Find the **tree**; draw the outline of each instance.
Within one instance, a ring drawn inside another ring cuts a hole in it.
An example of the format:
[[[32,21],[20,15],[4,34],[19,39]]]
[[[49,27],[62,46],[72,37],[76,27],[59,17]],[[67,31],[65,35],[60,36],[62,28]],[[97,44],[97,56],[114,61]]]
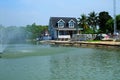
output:
[[[113,19],[109,19],[106,23],[106,32],[109,33],[113,33],[114,29],[113,25],[114,27],[114,20]]]
[[[88,21],[89,26],[93,29],[94,32],[94,34],[97,28],[96,27],[98,24],[98,18],[97,13],[95,13],[94,11],[90,13],[89,12]]]
[[[26,29],[28,34],[28,37],[32,39],[34,39],[43,35],[41,34],[44,34],[45,30],[48,30],[48,26],[45,26],[37,25],[34,23],[31,25],[27,25]]]
[[[109,19],[106,23],[106,28],[107,32],[112,33],[114,32],[114,20],[113,19]],[[120,30],[120,15],[117,15],[116,18],[116,23],[117,25],[116,24],[117,30]]]
[[[83,13],[80,18],[78,18],[79,25],[78,23],[79,27],[82,27],[85,33],[86,29],[88,29],[88,27],[87,16],[84,14]]]
[[[113,19],[112,18],[109,14],[108,12],[102,11],[104,12],[100,12],[98,18],[99,16],[99,25],[100,31],[102,31],[104,33],[108,32],[107,31],[106,23],[109,19]]]
[[[116,16],[116,20],[117,26],[117,30],[120,30],[120,14]]]

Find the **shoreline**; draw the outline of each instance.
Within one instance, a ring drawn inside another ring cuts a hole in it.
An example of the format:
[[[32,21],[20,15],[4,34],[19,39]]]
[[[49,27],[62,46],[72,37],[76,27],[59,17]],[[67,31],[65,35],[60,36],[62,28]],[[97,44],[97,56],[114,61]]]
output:
[[[98,41],[94,42],[84,41],[65,41],[51,40],[43,40],[45,41],[41,41],[39,42],[44,44],[45,43],[55,45],[69,46],[78,47],[89,47],[102,48],[100,47],[109,48],[120,48],[120,42],[110,41]]]

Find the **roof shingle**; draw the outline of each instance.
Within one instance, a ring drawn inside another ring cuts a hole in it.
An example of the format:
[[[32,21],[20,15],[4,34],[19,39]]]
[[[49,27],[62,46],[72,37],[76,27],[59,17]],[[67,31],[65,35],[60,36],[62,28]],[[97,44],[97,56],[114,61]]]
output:
[[[65,26],[63,27],[68,28],[68,22],[71,20],[75,21],[75,28],[77,25],[77,19],[73,17],[52,17],[51,16],[50,21],[53,26],[53,27],[57,27],[57,22],[62,19],[65,23]]]

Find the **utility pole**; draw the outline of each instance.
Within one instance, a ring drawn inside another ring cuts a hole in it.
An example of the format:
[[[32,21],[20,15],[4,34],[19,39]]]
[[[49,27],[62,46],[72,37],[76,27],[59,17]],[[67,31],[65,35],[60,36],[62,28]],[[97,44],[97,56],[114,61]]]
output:
[[[113,7],[114,11],[113,9],[114,13],[113,11],[114,15],[114,34],[116,34],[116,0],[113,0]]]

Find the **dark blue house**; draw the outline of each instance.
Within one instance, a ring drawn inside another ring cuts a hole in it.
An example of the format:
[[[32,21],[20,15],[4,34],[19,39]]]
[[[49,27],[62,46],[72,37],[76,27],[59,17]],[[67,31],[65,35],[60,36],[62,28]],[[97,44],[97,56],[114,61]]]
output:
[[[49,29],[50,36],[51,34],[52,39],[62,39],[60,38],[68,39],[72,38],[73,34],[76,34],[77,32],[77,26],[78,28],[77,23],[77,19],[73,17],[50,17],[48,31]]]

